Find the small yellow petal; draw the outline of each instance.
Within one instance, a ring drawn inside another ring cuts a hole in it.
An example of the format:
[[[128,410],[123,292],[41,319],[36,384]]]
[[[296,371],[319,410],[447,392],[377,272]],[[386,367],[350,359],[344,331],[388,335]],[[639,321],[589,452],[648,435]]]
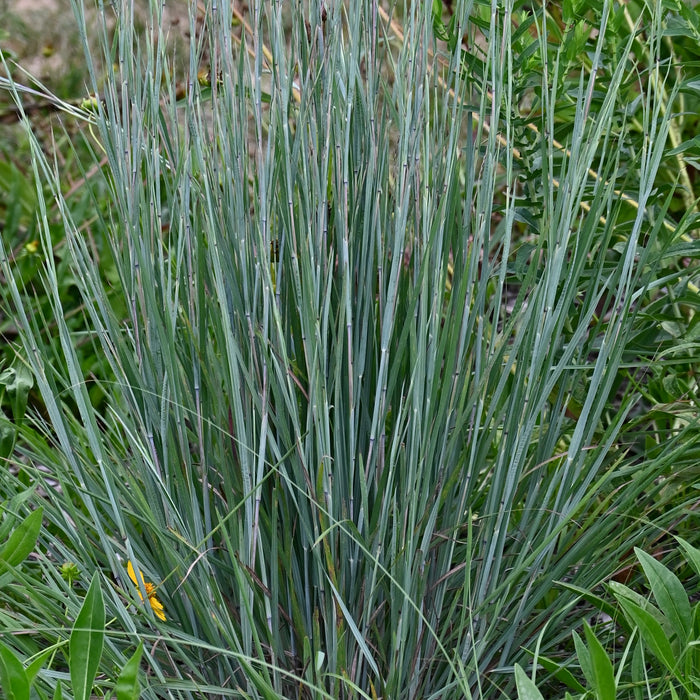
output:
[[[138,583],[134,569],[131,561],[128,561],[127,569],[128,573],[129,576],[133,583],[138,587]]]
[[[164,607],[160,601],[154,595],[149,597],[149,601],[152,609],[154,613],[157,617],[163,621],[166,621],[166,617],[164,613]]]
[[[147,594],[149,602],[154,613],[157,617],[163,621],[165,621],[166,617],[164,613],[164,607],[160,601],[156,598],[155,587],[151,582],[146,582],[142,573],[141,576],[141,582]],[[144,599],[131,561],[128,561],[127,568],[128,575],[136,587],[137,592],[142,603]]]

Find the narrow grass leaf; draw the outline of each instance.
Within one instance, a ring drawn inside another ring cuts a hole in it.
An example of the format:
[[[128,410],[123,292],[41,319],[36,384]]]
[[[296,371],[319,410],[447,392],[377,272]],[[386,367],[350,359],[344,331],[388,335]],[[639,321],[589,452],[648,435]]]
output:
[[[650,555],[635,547],[635,552],[649,581],[651,589],[658,606],[672,625],[683,649],[687,642],[692,628],[692,613],[688,597],[680,580],[665,566]]]
[[[246,672],[246,678],[249,682],[265,700],[279,700],[278,696],[271,687],[267,678],[254,669],[251,663],[243,657],[241,657],[240,661]],[[252,697],[255,697],[254,693]]]
[[[104,640],[105,613],[104,604],[99,579],[99,573],[95,572],[93,578],[71,633],[69,643],[69,666],[75,700],[89,700],[94,680],[101,658]]]
[[[585,693],[586,689],[567,668],[547,657],[538,654],[537,659],[537,663],[543,667],[548,672],[559,681],[571,689],[579,693]],[[527,648],[526,652],[531,653]]]
[[[618,609],[612,604],[603,598],[584,588],[566,582],[560,581],[558,585],[575,593],[585,600],[602,613],[614,619],[619,617],[621,623],[629,634],[633,630],[627,624],[626,620],[618,614]]]
[[[26,667],[25,671],[30,685],[32,684],[36,676],[43,666],[45,660],[55,653],[55,648],[49,648],[39,655]]]
[[[41,526],[43,512],[43,508],[39,507],[27,516],[13,532],[0,552],[0,560],[9,566],[13,567],[19,565],[34,549]]]
[[[30,686],[22,663],[8,647],[0,642],[0,685],[3,692],[3,696],[8,700],[29,700],[29,692]]]
[[[353,635],[359,647],[373,671],[378,676],[380,675],[377,665],[365,641],[340,595],[331,581],[329,580],[334,596]]]
[[[27,472],[43,464],[66,488],[46,490],[41,546],[105,572],[129,540],[150,569],[184,576],[167,594],[174,623],[142,659],[155,686],[141,689],[143,697],[345,697],[382,679],[377,694],[398,699],[515,696],[514,662],[527,665],[534,640],[553,656],[569,638],[578,592],[607,579],[650,524],[662,529],[675,518],[672,488],[656,499],[676,438],[656,445],[657,428],[629,431],[651,377],[664,375],[660,356],[639,357],[632,336],[659,325],[646,311],[648,291],[683,283],[692,272],[667,256],[662,277],[649,262],[664,214],[653,199],[674,100],[644,77],[662,28],[644,21],[639,32],[611,36],[612,0],[579,25],[585,45],[560,40],[561,20],[543,7],[523,14],[520,3],[455,0],[445,25],[441,3],[342,2],[250,3],[231,30],[235,3],[189,3],[189,68],[171,53],[164,4],[123,2],[96,15],[102,55],[95,57],[94,24],[82,0],[72,0],[95,98],[88,154],[75,144],[89,199],[89,226],[69,190],[63,152],[50,159],[34,133],[26,211],[40,222],[46,304],[28,299],[5,235],[0,237],[0,306],[10,308],[45,408],[37,425]],[[140,621],[113,600],[115,638],[104,644],[100,669],[123,669],[125,645]],[[58,597],[35,643],[43,651],[66,603]],[[595,676],[593,652],[578,638],[589,677]],[[633,465],[636,475],[623,490],[615,482]],[[655,606],[631,598],[666,628]],[[84,668],[83,698],[95,678]],[[552,591],[552,580],[568,580],[572,587]],[[629,383],[629,364],[646,369]],[[76,619],[80,601],[70,598],[70,619]],[[93,388],[100,383],[106,396],[94,403]],[[85,362],[91,346],[100,361]]]

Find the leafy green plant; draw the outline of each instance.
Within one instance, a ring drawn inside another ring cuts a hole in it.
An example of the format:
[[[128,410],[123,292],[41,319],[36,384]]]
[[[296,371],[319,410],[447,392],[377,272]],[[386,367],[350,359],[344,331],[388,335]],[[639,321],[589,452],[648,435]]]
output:
[[[694,697],[699,684],[700,648],[700,602],[692,605],[681,581],[669,568],[656,558],[637,548],[635,554],[643,570],[656,606],[647,598],[621,583],[612,580],[607,588],[615,599],[627,623],[624,627],[624,650],[616,674],[609,655],[588,624],[584,623],[586,644],[573,632],[578,664],[587,684],[587,690],[569,673],[564,674],[550,660],[535,658],[535,664],[540,663],[574,690],[582,693],[576,697],[595,697],[601,700],[614,700],[618,698]],[[540,700],[542,696],[536,685],[534,671],[530,679],[516,663],[515,674],[519,700]],[[700,575],[700,551],[681,538],[676,537],[683,553],[696,575]]]
[[[93,688],[102,657],[105,633],[105,611],[99,574],[95,573],[81,605],[67,640],[69,680],[66,684],[71,690],[71,696],[77,700],[89,700],[93,697]],[[32,591],[32,577],[21,579],[17,570],[35,549],[41,529],[43,508],[33,511],[12,529],[12,518],[5,518],[0,526],[0,539],[6,540],[0,549],[0,585],[3,589],[2,604],[5,635],[21,634],[27,631],[8,623],[7,609],[12,597],[12,580],[21,584],[26,593],[24,599],[36,604]],[[11,643],[12,636],[4,643],[0,641],[0,688],[4,697],[13,700],[29,700],[32,690],[40,698],[47,697],[35,680],[47,671],[44,667],[47,660],[57,663],[56,654],[66,645],[59,630],[55,630],[56,640],[49,648],[36,650],[26,662],[16,653],[28,650],[12,650]],[[139,664],[144,645],[140,644],[133,655],[125,664],[114,686],[117,700],[136,700],[140,697]],[[63,698],[63,685],[59,679],[55,687],[53,698]],[[45,640],[49,639],[51,628],[46,626]],[[110,685],[103,680],[100,685],[104,687]]]

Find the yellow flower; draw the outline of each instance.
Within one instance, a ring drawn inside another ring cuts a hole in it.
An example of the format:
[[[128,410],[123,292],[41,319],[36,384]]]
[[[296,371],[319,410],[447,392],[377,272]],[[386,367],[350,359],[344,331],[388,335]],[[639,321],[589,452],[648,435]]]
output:
[[[165,621],[166,617],[164,613],[164,607],[160,601],[156,598],[155,586],[151,583],[145,581],[141,573],[141,582],[147,594],[152,610],[157,617],[163,621]],[[135,586],[140,599],[143,603],[143,597],[141,591],[132,562],[129,560],[127,568],[128,574]]]

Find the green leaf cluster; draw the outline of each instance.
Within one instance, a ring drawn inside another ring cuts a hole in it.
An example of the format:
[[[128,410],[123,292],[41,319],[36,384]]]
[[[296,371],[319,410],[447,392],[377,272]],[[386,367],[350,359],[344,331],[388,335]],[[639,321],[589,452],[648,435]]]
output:
[[[691,604],[683,583],[670,568],[657,558],[637,548],[635,552],[655,603],[620,582],[612,581],[608,587],[624,616],[619,622],[623,625],[624,645],[617,671],[614,670],[612,658],[588,623],[584,622],[585,642],[573,631],[577,661],[587,685],[580,684],[569,671],[565,673],[548,659],[534,659],[578,695],[566,693],[566,697],[593,697],[603,700],[614,700],[618,698],[695,697],[699,682],[700,603]],[[543,697],[536,685],[534,671],[530,679],[516,663],[515,675],[519,700],[536,700]],[[700,551],[679,536],[677,541],[685,558],[696,576],[700,576]]]
[[[68,662],[71,696],[77,700],[90,700],[102,658],[105,633],[105,608],[100,583],[100,574],[95,573],[80,608],[68,638]],[[3,697],[9,700],[28,700],[32,697],[47,698],[40,686],[33,686],[37,677],[46,673],[44,666],[48,658],[55,660],[56,651],[65,645],[59,640],[53,647],[40,651],[25,662],[6,642],[0,641],[0,689]],[[0,586],[6,589],[17,573],[16,569],[26,561],[37,545],[43,517],[43,508],[38,508],[19,522],[11,531],[0,551]],[[142,642],[123,668],[114,686],[117,700],[137,700],[140,696],[140,684],[138,678],[139,664],[143,648]],[[54,700],[64,697],[60,680],[56,685],[53,694]],[[8,523],[4,521],[0,530],[0,538],[6,532]],[[108,685],[103,680],[100,686]]]

